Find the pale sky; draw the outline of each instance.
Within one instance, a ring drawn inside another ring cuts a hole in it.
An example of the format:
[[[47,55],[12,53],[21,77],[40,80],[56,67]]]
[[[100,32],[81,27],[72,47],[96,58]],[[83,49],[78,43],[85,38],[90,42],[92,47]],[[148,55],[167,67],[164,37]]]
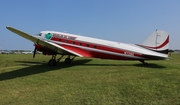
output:
[[[77,34],[85,36],[98,38],[126,43],[141,44],[151,33],[157,29],[167,31],[170,35],[170,49],[180,49],[180,0],[0,0],[0,32],[1,30],[0,39],[0,49],[5,50],[33,50],[34,48],[33,43],[7,30],[5,26],[11,26],[18,29],[30,34],[37,34],[43,30],[50,30],[70,33],[73,34]]]

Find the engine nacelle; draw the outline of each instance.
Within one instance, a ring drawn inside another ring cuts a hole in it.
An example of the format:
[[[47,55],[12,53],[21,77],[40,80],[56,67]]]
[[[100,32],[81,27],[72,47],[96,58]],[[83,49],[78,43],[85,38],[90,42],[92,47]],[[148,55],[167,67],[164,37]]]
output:
[[[38,51],[42,52],[43,55],[55,55],[57,53],[52,52],[54,51],[49,50],[46,48],[38,44],[33,45],[35,46]]]

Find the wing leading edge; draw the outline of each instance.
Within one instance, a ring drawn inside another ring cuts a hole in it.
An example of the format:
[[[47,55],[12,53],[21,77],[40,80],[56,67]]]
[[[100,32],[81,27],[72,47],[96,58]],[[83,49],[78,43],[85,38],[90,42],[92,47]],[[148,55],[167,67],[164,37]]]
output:
[[[27,39],[35,43],[40,45],[45,48],[59,54],[65,55],[67,54],[70,55],[68,54],[73,55],[74,55],[82,57],[82,55],[72,51],[61,46],[57,44],[50,42],[46,41],[48,40],[43,40],[41,39],[26,33],[11,27],[7,26],[6,28],[14,33],[18,34],[18,35]]]

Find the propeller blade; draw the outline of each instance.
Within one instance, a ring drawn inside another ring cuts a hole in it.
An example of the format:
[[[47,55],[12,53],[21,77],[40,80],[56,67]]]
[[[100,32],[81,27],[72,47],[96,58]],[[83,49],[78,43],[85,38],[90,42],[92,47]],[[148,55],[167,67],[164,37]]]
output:
[[[36,50],[37,50],[35,46],[33,54],[33,58],[35,58]]]

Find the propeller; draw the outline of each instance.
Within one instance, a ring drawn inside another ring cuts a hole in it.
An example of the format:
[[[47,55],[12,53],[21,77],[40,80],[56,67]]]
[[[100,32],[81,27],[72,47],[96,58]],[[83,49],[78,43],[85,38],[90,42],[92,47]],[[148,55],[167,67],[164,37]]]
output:
[[[36,50],[37,52],[36,45],[33,52],[33,58],[35,58]]]
[[[39,40],[38,38],[37,43],[34,43],[35,49],[34,47],[33,57],[34,59],[37,51],[36,45],[38,44]]]

